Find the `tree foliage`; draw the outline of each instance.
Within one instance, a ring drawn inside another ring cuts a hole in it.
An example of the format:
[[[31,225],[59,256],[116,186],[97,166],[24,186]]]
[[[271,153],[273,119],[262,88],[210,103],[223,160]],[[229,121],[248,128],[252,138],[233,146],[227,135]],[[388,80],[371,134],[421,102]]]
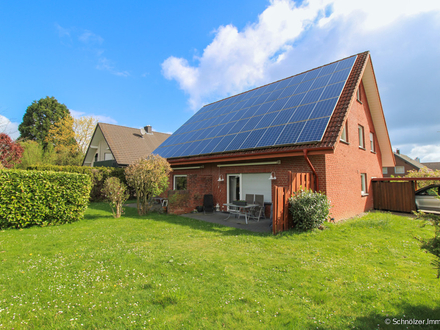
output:
[[[406,176],[405,177],[413,178],[422,177],[426,178],[433,177],[440,177],[440,170],[432,170],[426,167],[424,167],[418,171],[414,170],[410,170]],[[437,183],[440,183],[439,181],[429,180],[423,181],[419,180],[418,182],[417,180],[417,189],[420,189],[426,186]]]
[[[59,122],[64,118],[70,116],[70,113],[66,105],[60,103],[53,97],[47,97],[34,102],[28,107],[21,123],[18,128],[22,139],[27,139],[35,141],[43,145],[45,150],[47,146],[46,137],[53,125]]]
[[[105,180],[103,189],[102,191],[109,203],[111,207],[114,218],[119,218],[123,212],[123,204],[129,197],[129,193],[128,193],[126,185],[119,180],[118,178],[114,177],[110,177]]]
[[[144,215],[148,210],[149,200],[153,197],[162,193],[168,187],[168,176],[171,171],[171,168],[167,160],[157,155],[150,155],[145,158],[140,160],[126,168],[125,171],[127,182],[131,187],[135,189],[137,200],[137,206],[139,215]]]
[[[98,119],[92,116],[83,116],[78,118],[74,118],[73,126],[73,130],[75,134],[75,138],[79,148],[84,155],[87,151],[87,149],[92,137],[96,126],[98,122]]]
[[[6,168],[12,168],[15,164],[19,164],[23,153],[23,149],[21,145],[13,141],[8,135],[4,133],[0,133],[0,163]]]

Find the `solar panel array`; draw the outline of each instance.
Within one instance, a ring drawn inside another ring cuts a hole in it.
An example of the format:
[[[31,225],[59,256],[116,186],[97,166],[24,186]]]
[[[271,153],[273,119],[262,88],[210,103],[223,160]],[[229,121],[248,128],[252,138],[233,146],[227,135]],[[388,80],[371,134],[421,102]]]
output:
[[[341,93],[345,85],[357,56],[353,56],[345,59],[241,94],[204,106],[153,152],[165,158],[183,157],[276,146],[308,143],[321,141]]]

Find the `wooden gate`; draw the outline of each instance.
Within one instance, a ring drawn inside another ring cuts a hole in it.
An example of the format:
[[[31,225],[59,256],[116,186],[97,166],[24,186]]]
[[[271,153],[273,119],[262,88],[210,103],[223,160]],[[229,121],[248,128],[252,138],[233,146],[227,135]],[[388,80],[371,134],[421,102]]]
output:
[[[289,170],[288,175],[288,187],[281,187],[275,186],[273,187],[272,200],[273,207],[272,222],[273,234],[287,230],[293,226],[293,223],[291,215],[288,209],[289,207],[289,199],[293,193],[301,189],[312,189],[316,192],[315,181],[312,173],[293,173]]]
[[[410,213],[416,210],[415,199],[415,182],[413,181],[398,182],[382,181],[372,181],[373,189],[373,199],[374,209]]]

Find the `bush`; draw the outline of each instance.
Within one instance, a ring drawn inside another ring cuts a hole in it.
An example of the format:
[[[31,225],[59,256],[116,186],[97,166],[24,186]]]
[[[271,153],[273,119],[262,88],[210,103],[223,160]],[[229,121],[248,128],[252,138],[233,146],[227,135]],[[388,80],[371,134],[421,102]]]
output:
[[[92,181],[92,188],[90,194],[90,202],[102,201],[106,198],[102,192],[105,180],[109,177],[116,177],[121,180],[122,183],[127,184],[123,168],[105,167],[94,167],[80,166],[68,165],[64,166],[52,165],[34,165],[26,167],[28,170],[49,171],[61,172],[76,173],[86,174],[90,176]],[[134,194],[130,191],[131,195]]]
[[[91,181],[89,176],[80,174],[47,172],[15,170],[0,170],[0,227],[3,228],[9,227],[20,228],[36,225],[40,226],[70,223],[82,219],[87,206],[91,187]]]
[[[125,184],[121,183],[119,179],[115,177],[110,177],[105,180],[103,192],[110,205],[112,209],[113,216],[118,219],[122,215],[123,211],[122,207],[124,202],[129,198],[129,193],[127,192],[127,188]]]
[[[329,215],[330,207],[331,207],[326,195],[320,192],[314,192],[311,190],[300,190],[293,195],[289,200],[290,205],[289,210],[293,217],[293,223],[296,228],[300,230],[309,230],[317,228],[322,225]]]

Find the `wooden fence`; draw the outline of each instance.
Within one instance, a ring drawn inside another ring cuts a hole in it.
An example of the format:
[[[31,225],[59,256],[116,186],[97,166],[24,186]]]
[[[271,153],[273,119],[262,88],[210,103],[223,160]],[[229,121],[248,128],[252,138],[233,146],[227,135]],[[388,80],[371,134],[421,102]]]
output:
[[[272,195],[273,213],[273,223],[272,221],[273,234],[287,230],[293,226],[293,223],[291,215],[288,209],[289,207],[289,199],[293,193],[301,189],[311,189],[316,191],[314,175],[311,173],[293,173],[289,170],[288,175],[288,187],[282,187],[274,186]]]
[[[413,181],[398,182],[382,181],[372,181],[374,209],[409,213],[416,210],[415,199],[415,182]]]

